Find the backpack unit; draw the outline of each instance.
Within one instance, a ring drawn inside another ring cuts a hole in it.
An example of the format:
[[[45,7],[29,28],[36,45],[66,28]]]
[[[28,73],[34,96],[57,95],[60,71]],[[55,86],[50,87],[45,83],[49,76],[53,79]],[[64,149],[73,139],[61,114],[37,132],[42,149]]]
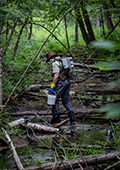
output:
[[[55,58],[53,62],[58,61],[62,63],[62,68],[60,69],[59,76],[62,80],[65,80],[67,78],[72,78],[72,74],[70,70],[70,68],[73,68],[74,66],[72,57],[65,58],[60,55],[60,58],[58,59]],[[52,72],[52,77],[54,75]]]
[[[67,78],[72,78],[72,71],[71,73],[70,68],[73,68],[74,66],[73,62],[72,57],[68,57],[70,58],[60,58],[60,60],[62,63],[62,69],[60,71],[59,77],[63,80],[65,80]]]
[[[66,69],[73,67],[74,67],[74,66],[73,62],[72,57],[68,57],[70,58],[62,58],[61,61],[62,59],[63,68]]]

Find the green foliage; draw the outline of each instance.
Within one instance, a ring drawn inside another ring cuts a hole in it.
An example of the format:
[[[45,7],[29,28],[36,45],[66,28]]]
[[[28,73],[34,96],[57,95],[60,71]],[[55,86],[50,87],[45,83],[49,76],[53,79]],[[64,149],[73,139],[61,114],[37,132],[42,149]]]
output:
[[[3,157],[1,153],[0,156],[0,169],[3,170]]]
[[[34,156],[31,154],[30,153],[33,163],[34,161],[34,165],[35,164],[43,163],[40,159],[39,155],[35,154]]]
[[[106,116],[105,117],[109,119],[109,118],[114,119],[119,119],[120,117],[120,106],[117,104],[111,104],[104,106],[104,107],[99,109],[100,112],[105,112],[106,114]]]
[[[66,160],[75,158],[80,157],[82,156],[79,154],[79,145],[75,144],[73,145],[76,147],[72,148],[74,147],[70,148],[71,147],[67,148],[62,146],[58,147],[55,148],[56,154],[59,162],[62,158],[63,159]],[[89,145],[85,147],[85,148],[81,146],[80,149],[81,150],[83,155],[94,155],[98,154],[105,153],[106,147],[106,143],[103,143],[99,141],[97,141],[96,140],[95,145]]]
[[[120,62],[116,61],[114,62],[109,63],[111,62],[100,62],[96,65],[98,66],[100,70],[106,71],[115,70],[120,70]]]
[[[113,125],[112,121],[110,121],[111,125],[113,130],[112,135],[116,145],[119,145],[120,144],[120,140],[117,135],[118,127],[119,129],[119,124]]]
[[[28,165],[32,164],[31,163],[31,159],[29,158],[24,158],[24,162]]]
[[[1,152],[0,157],[0,170],[3,170],[4,166],[3,168],[3,156]],[[9,163],[7,166],[7,170],[9,170]]]
[[[103,143],[103,144],[98,141],[96,141],[94,146],[89,146],[85,148],[87,149],[83,149],[85,155],[93,155],[100,154],[105,152],[106,144],[107,143]]]
[[[58,147],[60,148],[56,147],[55,149],[58,160],[61,160],[59,158],[65,159],[66,160],[78,157],[80,157],[80,156],[77,151],[78,149],[76,144],[73,145],[76,147],[72,148],[65,148],[62,146]]]
[[[116,118],[120,118],[120,107],[119,103],[117,104],[110,104],[99,109],[100,112],[106,112],[106,118],[110,118],[114,119]],[[98,47],[102,49],[104,49],[104,48],[110,51],[112,50],[112,51],[114,50],[115,51],[119,49],[120,49],[120,43],[112,42],[110,41],[96,42],[97,41],[91,43],[91,44],[96,47]],[[120,70],[120,62],[115,62],[107,63],[105,62],[103,63],[104,62],[98,64],[98,65],[101,70],[107,70],[105,71],[114,70]],[[120,81],[118,79],[117,81],[110,84],[109,86],[116,87],[120,85]]]
[[[96,47],[103,48],[101,49],[106,49],[112,51],[119,50],[120,48],[120,43],[119,43],[112,41],[104,40],[106,41],[95,41],[91,42],[91,46],[92,45]]]
[[[30,165],[32,163],[33,164],[37,164],[44,163],[44,161],[42,161],[40,156],[37,154],[33,155],[30,151],[30,154],[31,158],[25,158],[24,161],[28,164],[26,165]]]
[[[19,126],[12,127],[6,126],[7,133],[10,135],[16,136],[18,136],[16,135],[21,136],[21,132],[24,130]]]

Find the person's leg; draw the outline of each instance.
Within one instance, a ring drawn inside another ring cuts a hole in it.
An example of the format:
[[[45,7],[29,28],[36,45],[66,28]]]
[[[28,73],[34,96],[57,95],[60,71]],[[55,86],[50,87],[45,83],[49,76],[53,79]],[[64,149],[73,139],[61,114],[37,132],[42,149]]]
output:
[[[59,103],[58,98],[55,103],[56,104],[52,106],[52,113],[53,117],[51,121],[51,124],[56,123],[60,123],[60,116],[59,107]]]
[[[55,105],[52,106],[52,113],[54,118],[59,118],[60,117],[59,106],[59,102],[60,101],[56,100]]]
[[[54,122],[58,120],[59,123],[60,119],[60,115],[59,108],[59,104],[58,100],[59,102],[59,98],[60,96],[62,97],[62,101],[63,105],[67,110],[68,114],[70,118],[71,123],[72,122],[76,119],[74,119],[74,114],[71,103],[69,99],[70,84],[70,80],[68,79],[64,80],[64,81],[60,79],[59,79],[54,90],[55,90],[57,98],[56,101],[55,105],[52,107],[53,120],[51,120],[51,123],[56,123]]]
[[[74,122],[75,121],[73,109],[71,103],[69,99],[69,95],[70,87],[70,82],[66,87],[62,93],[61,98],[62,96],[62,101],[63,105],[66,109],[68,113],[70,120],[70,122]]]

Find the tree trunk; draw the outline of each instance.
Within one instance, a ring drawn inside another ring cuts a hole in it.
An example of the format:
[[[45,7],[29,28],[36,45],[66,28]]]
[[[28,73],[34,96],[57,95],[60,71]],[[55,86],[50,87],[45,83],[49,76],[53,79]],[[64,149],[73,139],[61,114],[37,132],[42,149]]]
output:
[[[78,9],[77,14],[77,20],[80,27],[81,32],[84,40],[87,45],[88,45],[90,41],[89,42],[89,38],[84,25],[80,11]]]
[[[17,39],[14,50],[13,61],[15,58],[15,57],[17,50],[20,38],[20,37],[22,34],[22,32],[27,22],[28,18],[26,19],[25,20],[25,21],[21,28],[19,32],[19,34],[17,38]]]
[[[100,24],[102,27],[102,32],[105,39],[105,30],[104,26],[103,13],[103,9],[104,8],[100,7],[100,20],[101,24]]]
[[[4,22],[2,22],[0,26],[0,35],[3,29]]]
[[[6,46],[4,50],[3,55],[5,54],[8,47],[13,34],[15,30],[15,28],[17,25],[17,18],[16,21],[15,21],[11,32],[8,40]]]
[[[30,32],[28,38],[28,40],[30,40],[32,35],[32,23],[30,23]]]
[[[2,85],[2,49],[0,45],[0,105],[2,105],[3,96]]]
[[[86,8],[85,10],[85,6],[82,5],[82,9],[81,7],[83,15],[85,22],[89,35],[89,39],[90,41],[94,41],[95,39],[95,38],[91,24],[87,10]]]
[[[6,29],[6,41],[7,43],[9,33],[9,29]],[[9,28],[9,24],[7,19],[6,28]]]
[[[68,47],[69,50],[70,48],[70,46],[68,37],[67,26],[66,20],[66,16],[64,17],[65,25],[66,36]]]
[[[105,14],[104,12],[105,16],[104,14],[105,18],[105,21],[107,26],[110,31],[112,30],[114,26],[113,25],[110,12],[109,13],[108,3],[107,5],[104,1],[103,7],[105,11],[104,10]]]
[[[79,21],[75,20],[75,42],[78,43],[78,22]]]

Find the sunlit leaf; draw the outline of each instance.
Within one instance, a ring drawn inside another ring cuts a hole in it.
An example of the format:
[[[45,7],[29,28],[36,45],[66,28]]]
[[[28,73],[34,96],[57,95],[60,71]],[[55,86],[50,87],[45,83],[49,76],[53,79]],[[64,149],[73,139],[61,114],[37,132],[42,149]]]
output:
[[[100,112],[105,112],[106,113],[105,117],[108,118],[115,119],[116,118],[120,118],[120,105],[116,104],[110,104],[112,105],[108,105],[104,107],[99,109]]]
[[[98,65],[96,66],[98,66],[100,70],[107,70],[105,71],[112,70],[120,70],[120,62],[100,62],[102,63],[98,63]]]
[[[91,44],[92,46],[101,48],[111,50],[115,50],[120,49],[120,44],[112,41],[104,40],[106,41],[95,41],[91,42]]]

